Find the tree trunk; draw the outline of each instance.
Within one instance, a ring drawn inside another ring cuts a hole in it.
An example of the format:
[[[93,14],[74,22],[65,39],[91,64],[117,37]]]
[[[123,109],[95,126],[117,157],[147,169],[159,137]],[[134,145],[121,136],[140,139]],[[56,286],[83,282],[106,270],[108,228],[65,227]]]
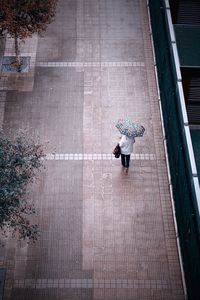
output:
[[[21,70],[21,64],[19,55],[19,51],[18,36],[16,32],[15,34],[14,40],[15,44],[15,53],[16,57],[15,64],[18,72],[22,71]]]

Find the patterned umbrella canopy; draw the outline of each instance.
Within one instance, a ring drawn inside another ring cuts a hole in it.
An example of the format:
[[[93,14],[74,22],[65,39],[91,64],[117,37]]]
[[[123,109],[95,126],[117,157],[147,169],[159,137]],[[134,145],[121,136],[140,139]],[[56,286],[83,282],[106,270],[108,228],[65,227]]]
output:
[[[121,134],[123,134],[130,137],[142,137],[145,131],[145,129],[141,124],[132,122],[129,118],[124,118],[126,119],[119,119],[116,125],[115,126],[117,127]]]

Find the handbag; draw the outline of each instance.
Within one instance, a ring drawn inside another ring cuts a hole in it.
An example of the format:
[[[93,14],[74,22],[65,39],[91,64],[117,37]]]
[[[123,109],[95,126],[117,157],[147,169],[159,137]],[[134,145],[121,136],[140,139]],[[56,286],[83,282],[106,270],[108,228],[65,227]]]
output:
[[[115,157],[115,158],[119,158],[121,154],[121,150],[119,144],[117,144],[113,151],[113,153]]]

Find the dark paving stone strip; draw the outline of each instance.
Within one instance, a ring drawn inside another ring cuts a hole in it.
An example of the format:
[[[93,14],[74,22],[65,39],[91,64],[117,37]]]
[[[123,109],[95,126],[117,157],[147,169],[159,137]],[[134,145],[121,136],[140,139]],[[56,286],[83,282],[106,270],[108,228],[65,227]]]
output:
[[[0,300],[4,300],[3,299],[4,286],[5,282],[6,270],[4,269],[0,269]]]

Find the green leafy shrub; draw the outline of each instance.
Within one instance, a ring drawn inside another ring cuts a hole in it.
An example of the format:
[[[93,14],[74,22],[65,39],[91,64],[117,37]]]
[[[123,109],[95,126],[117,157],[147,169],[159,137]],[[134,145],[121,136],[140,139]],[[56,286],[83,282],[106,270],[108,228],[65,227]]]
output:
[[[0,226],[4,235],[8,229],[12,230],[13,234],[17,233],[19,238],[33,240],[37,239],[38,229],[38,224],[31,224],[28,216],[35,212],[34,206],[32,204],[28,199],[27,192],[27,186],[33,181],[38,170],[43,166],[44,156],[44,152],[41,145],[32,138],[28,137],[27,133],[21,132],[19,133],[13,138],[0,131]]]

